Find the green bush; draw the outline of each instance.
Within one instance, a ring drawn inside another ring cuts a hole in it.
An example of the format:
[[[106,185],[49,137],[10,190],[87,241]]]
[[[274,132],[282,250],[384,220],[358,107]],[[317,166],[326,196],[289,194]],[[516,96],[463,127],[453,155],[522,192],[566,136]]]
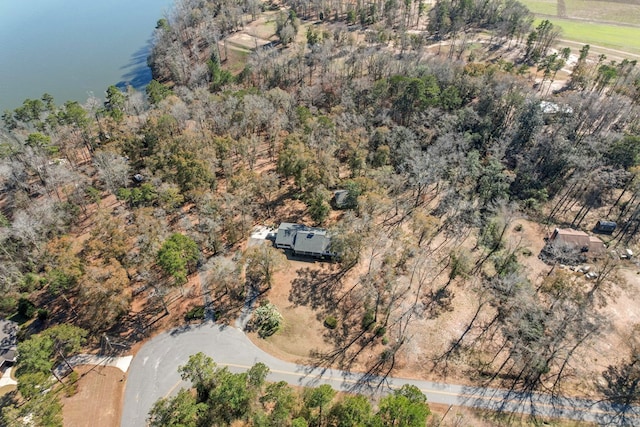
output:
[[[49,285],[49,290],[53,295],[57,295],[63,291],[69,289],[73,287],[77,284],[77,278],[73,276],[69,275],[62,271],[58,269],[53,269],[47,273],[46,280]]]
[[[327,316],[324,321],[324,326],[330,329],[335,329],[337,326],[337,320],[335,317],[331,316]]]
[[[8,316],[16,312],[17,306],[17,301],[14,295],[4,295],[0,297],[0,317]]]
[[[33,292],[34,290],[41,289],[44,284],[46,283],[46,279],[34,273],[26,273],[23,277],[20,286],[20,291],[27,293]]]
[[[375,333],[377,337],[383,337],[386,333],[386,328],[382,326],[380,326],[376,328]]]
[[[254,323],[258,332],[258,334],[262,339],[272,335],[280,329],[283,320],[281,315],[278,311],[276,306],[270,303],[266,302],[256,309],[254,319]]]
[[[374,327],[375,323],[375,314],[373,310],[371,309],[367,309],[363,317],[362,322],[362,328],[365,330],[370,330]]]
[[[196,320],[200,320],[205,318],[205,307],[203,306],[198,306],[191,308],[185,315],[185,320],[187,321]]]
[[[18,301],[18,314],[23,317],[31,318],[35,315],[36,311],[35,305],[30,301],[26,298],[22,297]]]
[[[49,311],[46,309],[41,308],[37,310],[37,317],[39,321],[44,322],[48,319],[49,315]]]
[[[138,187],[130,188],[119,188],[116,195],[119,200],[124,201],[133,207],[146,206],[150,206],[157,202],[158,196],[157,192],[151,183],[145,183]]]

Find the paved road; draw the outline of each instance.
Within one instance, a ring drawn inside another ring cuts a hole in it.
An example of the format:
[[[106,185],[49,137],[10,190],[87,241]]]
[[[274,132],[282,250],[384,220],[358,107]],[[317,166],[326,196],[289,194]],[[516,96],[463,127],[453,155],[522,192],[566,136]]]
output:
[[[578,419],[613,425],[640,425],[640,408],[626,408],[623,419],[619,417],[619,409],[605,404],[582,399],[553,398],[547,395],[510,393],[503,390],[471,387],[389,377],[379,388],[380,378],[330,369],[308,367],[282,361],[271,356],[259,349],[238,329],[207,322],[200,325],[183,327],[160,335],[145,344],[132,361],[126,386],[122,422],[123,427],[145,427],[147,413],[158,398],[170,396],[189,384],[183,382],[177,372],[177,367],[186,363],[190,355],[201,351],[210,356],[221,366],[228,366],[230,370],[237,372],[244,371],[257,362],[264,362],[271,370],[268,380],[277,381],[283,380],[293,385],[313,386],[328,383],[337,390],[360,392],[388,391],[406,384],[417,385],[426,395],[429,402],[500,410],[511,412]]]

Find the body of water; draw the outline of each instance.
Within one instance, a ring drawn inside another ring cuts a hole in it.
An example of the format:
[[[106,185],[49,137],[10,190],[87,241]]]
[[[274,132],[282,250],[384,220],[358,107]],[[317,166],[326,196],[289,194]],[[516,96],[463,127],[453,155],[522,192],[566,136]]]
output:
[[[113,0],[99,1],[77,0],[0,0],[0,112],[20,106],[25,98],[40,98],[45,91],[53,96],[57,105],[69,100],[84,102],[90,94],[103,98],[108,85],[129,83],[141,89],[151,78],[146,62],[155,25],[158,19],[162,18],[173,4],[173,0]]]

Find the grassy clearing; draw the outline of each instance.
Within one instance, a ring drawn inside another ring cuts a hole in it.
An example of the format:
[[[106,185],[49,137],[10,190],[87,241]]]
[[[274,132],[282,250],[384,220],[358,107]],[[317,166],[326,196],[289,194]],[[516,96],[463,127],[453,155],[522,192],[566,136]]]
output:
[[[225,68],[233,74],[240,73],[244,68],[248,58],[250,51],[249,50],[237,48],[238,47],[229,46],[227,53],[228,54],[227,61],[225,61]]]
[[[640,4],[632,4],[616,2],[587,0],[564,0],[567,18],[576,18],[581,20],[602,21],[616,23],[636,25],[640,26]],[[535,14],[539,14],[557,16],[558,12],[557,5],[557,0],[520,0]]]
[[[553,16],[557,15],[557,0],[519,0],[526,6],[535,14],[553,15]]]
[[[561,27],[563,31],[560,37],[564,39],[573,40],[581,43],[597,45],[630,52],[636,54],[640,54],[640,28],[626,27],[611,25],[580,22],[557,18],[549,19],[553,24]],[[537,26],[542,19],[536,19],[534,25]]]
[[[274,19],[270,19],[272,20],[268,20],[261,25],[257,26],[254,30],[254,35],[261,38],[265,39],[269,39],[275,35],[276,28],[276,24]]]
[[[630,24],[640,25],[640,5],[634,4],[629,4],[613,2],[605,2],[589,0],[565,0],[565,3],[568,17],[592,20],[596,20]]]

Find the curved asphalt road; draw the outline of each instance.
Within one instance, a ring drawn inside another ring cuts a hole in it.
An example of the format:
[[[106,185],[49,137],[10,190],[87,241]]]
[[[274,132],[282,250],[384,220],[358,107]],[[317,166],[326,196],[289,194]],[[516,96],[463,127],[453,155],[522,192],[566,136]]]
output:
[[[381,378],[331,369],[309,367],[281,361],[258,349],[239,329],[208,322],[195,326],[187,326],[164,333],[147,342],[134,358],[130,366],[125,392],[122,422],[122,427],[142,427],[146,425],[146,417],[156,399],[174,394],[182,387],[189,387],[188,383],[182,381],[177,371],[178,366],[185,364],[190,355],[200,352],[210,355],[219,366],[228,366],[231,371],[242,372],[258,362],[264,362],[271,370],[268,379],[272,381],[285,381],[292,385],[313,386],[329,383],[334,389],[359,393],[387,392],[404,384],[414,384],[425,393],[429,402],[530,414],[547,417],[561,417],[613,425],[640,425],[640,408],[634,407],[623,408],[584,399],[556,398],[543,394],[519,393],[502,390],[397,378],[387,378],[379,388]]]

